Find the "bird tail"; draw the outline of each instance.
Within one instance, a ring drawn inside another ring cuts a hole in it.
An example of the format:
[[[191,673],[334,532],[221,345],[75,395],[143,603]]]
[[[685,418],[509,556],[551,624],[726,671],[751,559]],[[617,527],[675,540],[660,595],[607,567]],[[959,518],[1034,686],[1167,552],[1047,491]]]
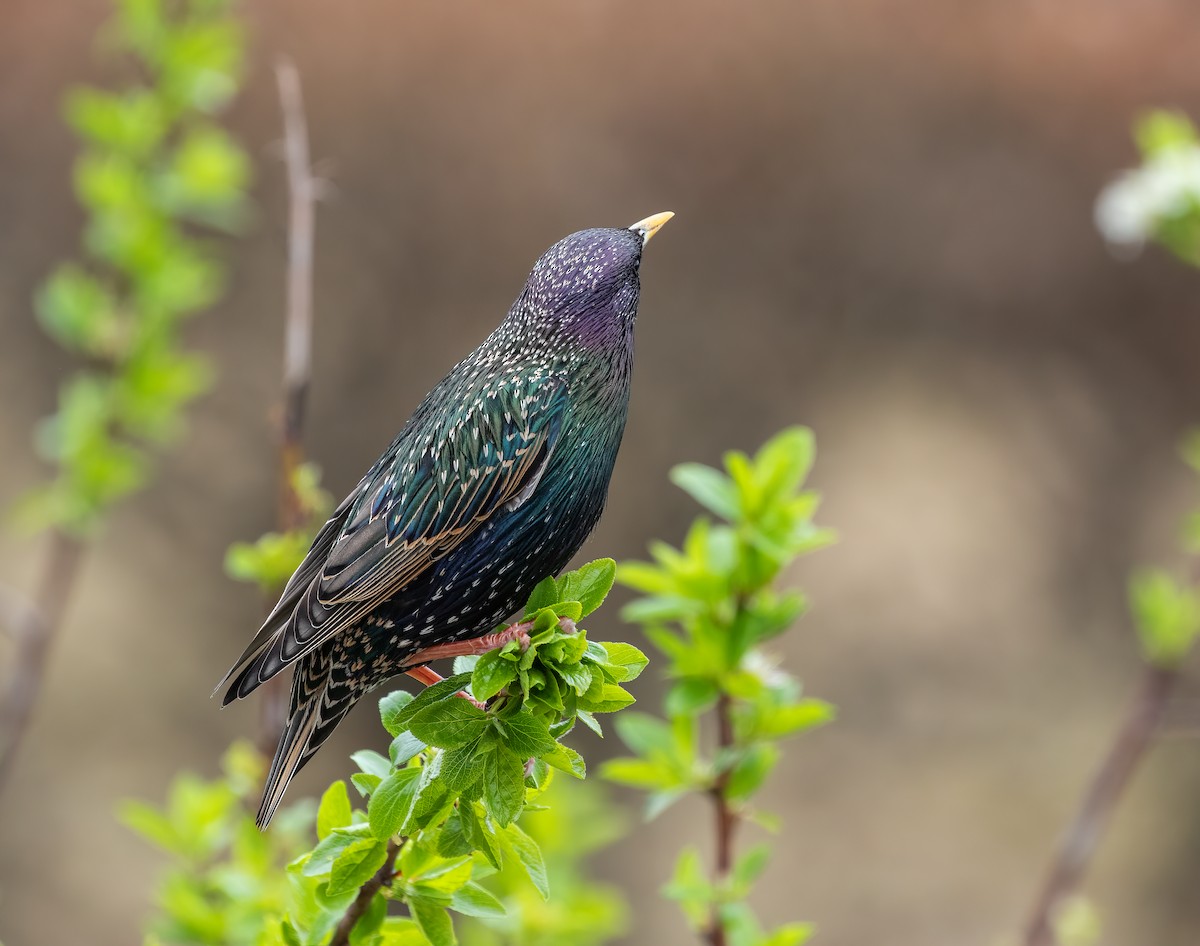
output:
[[[291,780],[320,747],[356,702],[357,693],[348,687],[331,685],[328,660],[317,653],[297,667],[293,683],[290,714],[270,767],[256,821],[260,830],[267,827],[275,813]]]

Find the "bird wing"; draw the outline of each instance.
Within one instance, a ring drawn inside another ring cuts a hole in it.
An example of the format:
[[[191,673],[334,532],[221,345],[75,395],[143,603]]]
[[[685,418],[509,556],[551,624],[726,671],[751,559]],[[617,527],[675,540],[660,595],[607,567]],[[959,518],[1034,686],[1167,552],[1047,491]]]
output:
[[[516,508],[532,494],[557,443],[568,401],[566,381],[560,378],[518,379],[489,387],[463,415],[417,433],[410,424],[321,531],[266,623],[229,675],[245,666],[225,700],[245,696],[263,681],[384,603],[459,544],[502,508]]]

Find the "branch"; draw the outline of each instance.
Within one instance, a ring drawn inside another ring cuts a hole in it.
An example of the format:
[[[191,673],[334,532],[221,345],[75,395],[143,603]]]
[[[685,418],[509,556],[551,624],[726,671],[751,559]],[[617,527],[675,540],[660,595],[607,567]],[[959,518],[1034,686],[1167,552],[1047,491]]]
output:
[[[69,598],[77,579],[84,546],[79,540],[60,531],[50,533],[48,551],[33,601],[21,602],[13,595],[5,595],[0,605],[4,612],[2,617],[14,639],[14,653],[4,691],[0,698],[0,792],[10,777],[19,747],[28,728],[45,676],[50,648],[63,620]]]
[[[732,869],[733,859],[733,839],[737,821],[737,814],[728,801],[727,792],[731,770],[727,768],[717,778],[711,790],[716,816],[715,863],[715,885],[720,889],[727,880]],[[725,756],[735,745],[731,712],[731,698],[727,693],[721,692],[716,706],[718,733],[718,757]],[[706,937],[711,946],[725,946],[727,940],[724,923],[714,905]]]
[[[1154,736],[1178,677],[1177,669],[1147,664],[1140,689],[1130,706],[1105,760],[1095,775],[1055,855],[1039,893],[1024,935],[1023,946],[1053,946],[1052,918],[1056,909],[1080,884],[1106,825],[1117,803]]]
[[[311,376],[313,269],[317,183],[311,172],[306,122],[298,72],[290,62],[284,61],[277,66],[277,80],[284,122],[285,145],[284,150],[289,196],[288,266],[287,274],[283,380],[284,404],[282,435],[284,473],[291,472],[302,458],[303,415]],[[285,520],[302,515],[293,494],[289,505],[285,505],[282,516]],[[285,493],[292,493],[290,478],[285,485]],[[301,523],[284,523],[293,528]]]
[[[395,876],[395,861],[403,842],[392,839],[388,841],[388,851],[387,858],[378,872],[360,888],[359,893],[339,922],[329,946],[349,946],[351,932],[358,921],[368,910],[375,896],[385,885],[389,885]]]
[[[313,268],[317,183],[311,172],[307,127],[298,72],[289,61],[279,62],[276,73],[284,126],[284,154],[289,195],[289,217],[283,373],[283,405],[280,434],[279,527],[285,533],[305,526],[307,513],[294,485],[296,473],[304,458],[303,431],[306,402],[311,379]],[[264,685],[261,726],[264,749],[269,755],[286,721],[286,685],[280,674]]]

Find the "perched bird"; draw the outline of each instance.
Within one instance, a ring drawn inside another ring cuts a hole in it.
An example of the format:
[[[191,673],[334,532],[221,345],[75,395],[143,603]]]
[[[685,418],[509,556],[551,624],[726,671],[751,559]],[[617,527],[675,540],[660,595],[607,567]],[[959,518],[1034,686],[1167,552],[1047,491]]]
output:
[[[223,704],[242,698],[289,666],[295,667],[288,718],[271,766],[257,819],[260,828],[268,825],[290,781],[362,695],[389,678],[452,652],[472,653],[472,643],[519,609],[540,579],[562,571],[600,518],[626,420],[633,358],[633,330],[639,302],[639,270],[644,244],[674,215],[666,211],[622,229],[588,229],[563,238],[538,259],[503,323],[473,352],[455,366],[423,400],[393,442],[324,525],[267,620],[217,689],[228,684]]]

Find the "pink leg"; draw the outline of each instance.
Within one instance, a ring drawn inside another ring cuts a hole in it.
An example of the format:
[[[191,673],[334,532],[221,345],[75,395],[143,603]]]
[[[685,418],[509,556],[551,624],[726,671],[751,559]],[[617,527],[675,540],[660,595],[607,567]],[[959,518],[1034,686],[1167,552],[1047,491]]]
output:
[[[428,666],[419,666],[404,672],[426,686],[430,686],[444,679],[441,675]]]
[[[434,660],[472,655],[480,655],[503,646],[514,640],[520,641],[523,651],[529,647],[528,622],[520,622],[509,626],[503,630],[474,639],[430,646],[414,653],[404,663],[409,666],[416,663],[424,664]]]

